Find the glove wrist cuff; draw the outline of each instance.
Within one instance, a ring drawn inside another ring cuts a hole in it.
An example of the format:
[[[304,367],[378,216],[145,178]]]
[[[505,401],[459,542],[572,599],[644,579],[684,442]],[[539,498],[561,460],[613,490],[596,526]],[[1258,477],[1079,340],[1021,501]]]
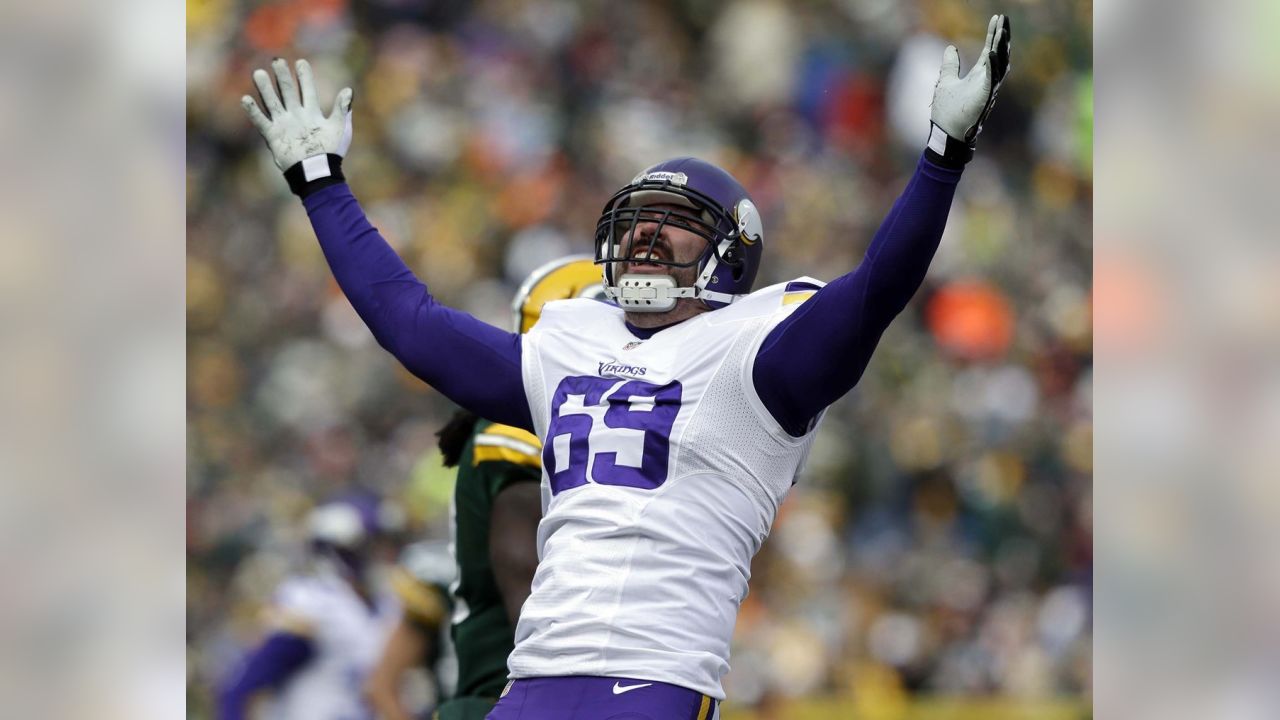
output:
[[[331,154],[311,156],[289,167],[283,174],[292,192],[304,199],[311,194],[327,187],[345,182],[345,178],[342,172],[342,156]]]
[[[961,169],[974,157],[974,145],[950,136],[936,124],[931,122],[930,134],[925,153],[926,158],[933,163],[946,168]]]

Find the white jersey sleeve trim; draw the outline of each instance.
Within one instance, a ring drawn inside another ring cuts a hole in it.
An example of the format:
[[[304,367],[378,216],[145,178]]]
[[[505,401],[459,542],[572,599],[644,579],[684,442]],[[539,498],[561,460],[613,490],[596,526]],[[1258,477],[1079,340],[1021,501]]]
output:
[[[546,396],[546,390],[540,353],[540,342],[543,336],[536,325],[522,336],[521,368],[526,400],[528,404],[535,434],[540,439],[544,438],[549,422],[549,400]]]

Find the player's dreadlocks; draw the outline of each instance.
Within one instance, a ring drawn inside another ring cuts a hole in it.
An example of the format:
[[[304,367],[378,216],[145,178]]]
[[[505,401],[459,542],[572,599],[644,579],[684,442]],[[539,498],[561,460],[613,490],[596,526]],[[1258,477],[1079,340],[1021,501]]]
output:
[[[439,447],[443,455],[445,467],[456,467],[464,449],[480,416],[465,410],[458,410],[447,424],[436,434],[439,439]]]

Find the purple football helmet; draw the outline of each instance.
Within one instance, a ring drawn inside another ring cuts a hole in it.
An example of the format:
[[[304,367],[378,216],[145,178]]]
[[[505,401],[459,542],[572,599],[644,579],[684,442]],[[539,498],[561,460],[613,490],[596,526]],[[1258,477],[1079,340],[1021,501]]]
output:
[[[751,291],[762,258],[763,228],[759,212],[744,187],[722,168],[692,157],[672,158],[646,169],[607,201],[597,225],[595,236],[595,263],[604,265],[605,292],[627,311],[662,311],[672,308],[679,297],[700,298],[712,308],[722,307]],[[658,230],[646,241],[651,251],[664,223],[701,235],[707,242],[706,250],[693,262],[679,263],[654,257],[645,262],[674,267],[697,267],[698,275],[693,288],[676,288],[670,279],[666,288],[651,289],[656,284],[654,275],[616,275],[617,262],[629,260],[636,252],[633,229],[639,220],[658,222]]]
[[[403,528],[404,519],[398,506],[366,490],[356,489],[344,493],[312,509],[307,518],[307,532],[312,552],[337,562],[339,567],[353,577],[361,577],[373,559],[376,544]]]

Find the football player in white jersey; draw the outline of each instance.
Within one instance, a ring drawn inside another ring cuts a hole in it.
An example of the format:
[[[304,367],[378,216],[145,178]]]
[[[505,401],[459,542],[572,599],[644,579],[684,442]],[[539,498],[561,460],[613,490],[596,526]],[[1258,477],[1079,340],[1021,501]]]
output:
[[[761,219],[747,191],[723,169],[692,157],[665,161],[643,171],[606,202],[595,234],[595,253],[614,307],[585,299],[548,303],[539,322],[525,336],[507,332],[437,303],[365,217],[342,176],[341,161],[351,143],[350,90],[342,90],[328,117],[319,108],[309,65],[297,62],[297,82],[282,59],[272,63],[280,94],[262,69],[253,74],[268,115],[249,96],[242,101],[293,191],[301,197],[327,259],[343,291],[381,344],[411,371],[467,409],[498,422],[532,430],[543,440],[543,518],[538,531],[540,562],[518,623],[508,686],[489,718],[496,720],[703,719],[716,715],[736,614],[748,587],[750,564],[804,460],[823,410],[856,384],[885,328],[919,288],[942,234],[956,186],[1009,66],[1010,22],[994,16],[979,60],[962,78],[956,48],[945,51],[925,148],[911,180],[875,235],[861,265],[827,285],[805,277],[752,292],[766,237]]]
[[[269,632],[262,642],[226,680],[219,694],[219,720],[260,717],[272,720],[372,720],[373,716],[362,697],[362,685],[399,615],[400,607],[392,593],[379,591],[373,579],[372,541],[380,529],[377,500],[362,494],[323,504],[309,513],[308,531],[314,563],[310,572],[288,578],[278,587],[272,600]],[[261,698],[263,713],[251,716],[250,707]]]

